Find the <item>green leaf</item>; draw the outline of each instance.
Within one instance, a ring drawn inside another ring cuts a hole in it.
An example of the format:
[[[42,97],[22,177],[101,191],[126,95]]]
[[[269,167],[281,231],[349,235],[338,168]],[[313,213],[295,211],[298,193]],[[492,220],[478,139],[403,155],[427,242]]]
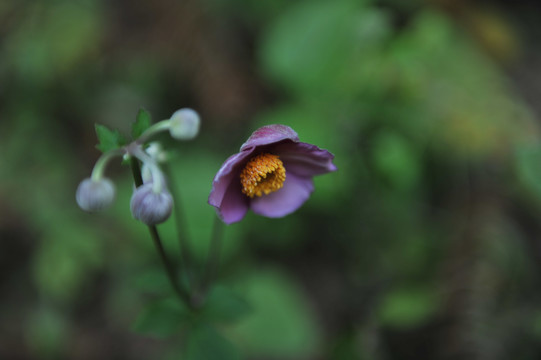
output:
[[[205,305],[204,314],[208,319],[219,322],[233,322],[243,317],[251,312],[251,308],[248,302],[227,288],[222,286],[216,286],[211,291],[208,297],[206,307]]]
[[[373,159],[376,170],[380,173],[391,186],[401,190],[410,190],[418,184],[421,178],[421,166],[419,156],[415,150],[414,146],[405,138],[399,134],[391,131],[383,131],[374,138],[373,149]]]
[[[95,129],[99,142],[96,148],[104,153],[118,148],[126,144],[127,142],[124,136],[117,130],[111,130],[105,126],[99,124],[95,124]]]
[[[143,133],[146,130],[150,127],[151,123],[151,116],[149,112],[142,108],[138,111],[138,113],[136,119],[136,120],[132,125],[132,135],[133,139],[136,139],[140,137]]]
[[[144,270],[134,276],[132,280],[131,285],[135,287],[140,291],[152,294],[161,295],[171,294],[171,286],[167,276],[162,269],[158,268],[149,268],[151,269]]]
[[[386,16],[378,10],[368,9],[358,2],[344,1],[312,1],[296,2],[273,21],[263,34],[261,50],[262,69],[272,78],[302,96],[313,95],[337,96],[341,97],[357,90],[364,79],[363,71],[373,74],[373,70],[364,68],[368,66],[373,67],[370,62],[387,37],[390,29]]]
[[[310,303],[298,286],[287,276],[273,270],[259,271],[250,274],[244,283],[244,292],[248,300],[253,307],[253,312],[236,323],[229,328],[231,336],[238,340],[243,352],[255,358],[263,356],[271,358],[305,359],[314,357],[321,342],[319,327],[310,309]]]
[[[146,306],[138,317],[132,327],[134,331],[161,338],[171,335],[178,331],[182,325],[188,323],[192,318],[190,311],[184,305],[180,303],[179,299],[175,297],[171,297],[169,298],[161,299]]]
[[[230,342],[218,333],[215,329],[208,325],[203,323],[200,323],[190,331],[189,330],[186,345],[186,350],[183,359],[188,360],[213,360],[217,359],[224,360],[237,360],[241,359],[239,352]]]
[[[528,197],[537,199],[541,198],[541,182],[538,180],[541,179],[541,147],[537,144],[531,144],[526,143],[522,144],[518,144],[515,151],[515,155],[516,159],[515,163],[516,171],[519,183],[524,189]]]
[[[419,288],[406,288],[404,289],[398,289],[386,295],[382,303],[378,313],[381,323],[389,327],[401,329],[409,328],[417,326],[428,320],[435,312],[438,306],[438,301],[437,297],[431,289]]]

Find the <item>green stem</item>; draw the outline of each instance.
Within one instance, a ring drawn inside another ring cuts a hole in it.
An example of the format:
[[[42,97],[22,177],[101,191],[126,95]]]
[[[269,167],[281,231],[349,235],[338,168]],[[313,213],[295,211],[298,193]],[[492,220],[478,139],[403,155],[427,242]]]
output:
[[[206,294],[215,278],[217,269],[219,265],[220,260],[220,256],[222,248],[223,226],[223,222],[216,215],[214,222],[206,265],[201,286],[201,293]]]
[[[156,134],[160,132],[169,130],[170,122],[169,118],[168,120],[163,120],[156,123],[149,127],[137,140],[138,144],[142,144],[145,142],[151,137]]]
[[[139,163],[137,159],[137,158],[133,157],[130,157],[130,165],[136,188],[142,185],[143,185],[143,180],[141,174]]]
[[[124,154],[124,150],[120,149],[115,149],[102,154],[97,161],[92,171],[91,177],[93,180],[97,180],[101,179],[105,170],[106,166],[110,160],[114,157],[118,156],[122,156]]]
[[[171,186],[169,190],[174,198],[174,214],[178,240],[181,252],[182,263],[187,279],[189,285],[192,281],[192,273],[188,270],[192,268],[192,256],[190,244],[190,240],[187,234],[187,228],[185,219],[183,215],[181,198],[176,186]],[[177,184],[172,173],[170,166],[165,165],[164,168],[168,178],[172,184]]]
[[[180,286],[176,273],[166,255],[165,250],[162,243],[158,232],[156,226],[148,226],[150,233],[159,255],[163,265],[165,269],[169,280],[175,292],[179,297],[188,307],[192,307],[191,297],[187,290]]]
[[[165,182],[163,175],[157,164],[155,160],[150,157],[149,155],[144,152],[140,146],[134,146],[131,150],[131,155],[139,159],[150,169],[152,178],[152,188],[155,193],[159,193],[162,191],[162,187]]]
[[[161,261],[166,271],[167,276],[171,285],[181,301],[185,303],[188,307],[192,308],[193,306],[190,295],[187,290],[180,286],[177,275],[172,265],[167,256],[158,232],[156,226],[152,225],[153,226],[148,226],[150,234],[158,252]],[[130,163],[136,187],[142,186],[143,182],[138,161],[135,157],[130,157]]]

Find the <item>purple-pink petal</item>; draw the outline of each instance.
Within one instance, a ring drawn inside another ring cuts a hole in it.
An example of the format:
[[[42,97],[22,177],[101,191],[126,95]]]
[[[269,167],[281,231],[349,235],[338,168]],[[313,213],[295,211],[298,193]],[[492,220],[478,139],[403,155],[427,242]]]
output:
[[[286,172],[286,179],[281,189],[267,195],[251,199],[250,206],[251,210],[260,215],[273,218],[282,217],[291,213],[298,209],[310,196],[314,189],[312,178],[299,176],[292,173]]]
[[[310,177],[338,170],[332,162],[334,155],[329,152],[311,144],[301,142],[293,143],[287,142],[276,146],[276,151],[283,163],[288,173],[294,173],[299,176]]]
[[[249,208],[249,198],[242,193],[240,181],[232,181],[226,192],[221,205],[217,207],[220,218],[227,224],[231,224],[239,221],[243,219],[245,215]]]
[[[294,142],[299,140],[297,133],[289,127],[284,125],[276,125],[272,125],[264,126],[255,131],[245,143],[241,146],[240,150],[242,151],[251,147],[273,144],[285,140],[290,140]]]
[[[234,181],[239,182],[238,175],[239,177],[240,167],[245,159],[251,155],[252,151],[245,151],[231,156],[225,161],[216,175],[213,181],[212,188],[208,201],[210,205],[219,208],[223,202],[227,190]]]

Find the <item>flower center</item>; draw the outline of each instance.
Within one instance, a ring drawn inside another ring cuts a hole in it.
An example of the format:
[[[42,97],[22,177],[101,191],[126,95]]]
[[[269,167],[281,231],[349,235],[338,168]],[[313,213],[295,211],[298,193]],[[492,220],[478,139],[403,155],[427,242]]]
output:
[[[240,177],[243,193],[251,198],[268,194],[278,190],[282,187],[286,177],[286,172],[282,162],[277,155],[263,153],[251,158],[244,168],[241,172]]]

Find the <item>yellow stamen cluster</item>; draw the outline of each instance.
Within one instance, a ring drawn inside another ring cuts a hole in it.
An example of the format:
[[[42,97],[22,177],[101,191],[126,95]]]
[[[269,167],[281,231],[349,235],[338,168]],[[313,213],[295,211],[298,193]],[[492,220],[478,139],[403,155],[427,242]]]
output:
[[[251,198],[258,196],[267,195],[282,188],[284,182],[286,177],[286,172],[282,162],[277,155],[263,153],[254,157],[249,161],[241,172],[240,179],[243,193]]]

